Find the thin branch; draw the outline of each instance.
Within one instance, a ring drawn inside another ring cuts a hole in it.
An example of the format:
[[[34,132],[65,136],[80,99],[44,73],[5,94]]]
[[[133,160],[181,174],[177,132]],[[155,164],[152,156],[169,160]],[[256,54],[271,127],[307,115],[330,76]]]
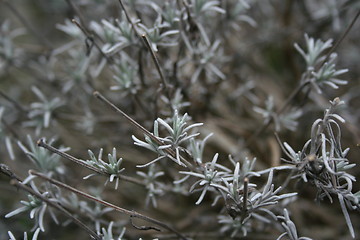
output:
[[[77,6],[70,0],[65,0],[70,7],[79,18],[81,23],[84,25],[85,25],[86,21],[85,23],[85,19],[81,12],[79,10]]]
[[[119,0],[119,4],[120,4],[122,10],[123,10],[127,20],[131,25],[135,32],[138,37],[141,38],[141,34],[138,31],[135,24],[134,23],[131,19],[123,3],[122,4],[122,0]]]
[[[83,32],[87,39],[87,41],[91,41],[92,43],[104,58],[111,64],[113,63],[113,61],[110,57],[105,54],[97,43],[94,39],[88,32],[79,22],[74,19],[70,20]]]
[[[181,239],[187,240],[187,238],[183,235],[173,228],[162,222],[152,218],[139,213],[133,210],[129,210],[125,209],[113,204],[97,198],[91,195],[74,188],[68,185],[58,181],[38,172],[37,172],[30,170],[29,173],[36,176],[48,181],[53,184],[60,187],[70,191],[84,197],[88,199],[96,202],[108,207],[112,208],[117,211],[130,216],[131,217],[142,219],[146,221],[157,225],[175,234]]]
[[[1,172],[11,178],[11,184],[35,196],[45,202],[50,206],[58,210],[74,221],[75,225],[76,224],[90,234],[91,237],[95,239],[101,240],[102,238],[95,233],[94,231],[89,228],[80,220],[75,217],[67,210],[61,206],[61,205],[49,200],[49,199],[39,193],[35,191],[31,188],[22,183],[22,179],[19,177],[13,172],[11,170],[8,166],[4,164],[0,164],[0,172]]]
[[[359,10],[349,25],[342,34],[341,36],[332,47],[327,54],[326,57],[320,65],[321,66],[328,60],[330,56],[337,48],[343,40],[348,34],[359,17],[360,15],[360,10]]]
[[[47,144],[44,140],[45,139],[39,139],[37,142],[37,146],[42,147],[62,157],[78,164],[95,172],[99,174],[105,174],[105,172],[98,169],[85,163],[81,160],[76,158],[75,157],[64,152],[60,151],[56,148],[52,146]]]
[[[37,145],[46,149],[53,153],[57,154],[62,157],[82,166],[101,175],[107,175],[105,176],[111,175],[106,172],[85,163],[81,160],[71,155],[64,152],[62,152],[58,149],[52,146],[47,144],[42,138],[37,141]],[[135,178],[128,176],[120,175],[116,177],[122,180],[140,185],[145,186],[145,184],[141,181]]]
[[[151,45],[146,35],[147,34],[142,34],[141,37],[146,46],[150,53],[153,61],[160,76],[161,82],[162,80],[163,87],[167,96],[170,102],[170,98],[168,90],[168,85],[163,73],[161,69],[160,64],[158,58],[155,53],[151,46]]]
[[[135,32],[138,37],[142,39],[143,42],[145,47],[147,48],[151,55],[153,61],[159,74],[162,84],[161,89],[165,90],[166,97],[170,100],[170,93],[168,89],[168,84],[165,78],[163,73],[157,56],[156,55],[156,54],[152,48],[150,43],[146,35],[147,34],[140,34],[136,27],[136,26],[132,20],[131,19],[122,1],[123,0],[119,0],[119,5],[120,3],[121,8],[124,12],[127,20],[131,25]]]
[[[12,179],[16,179],[17,181],[22,182],[21,178],[16,175],[16,174],[12,172],[10,168],[8,166],[4,164],[0,164],[0,172],[1,172],[7,176]]]
[[[166,145],[161,141],[149,131],[146,129],[132,118],[116,106],[97,91],[96,90],[93,94],[94,96],[111,107],[114,110],[119,113],[132,124],[138,129],[144,133],[144,134],[150,138],[159,145]],[[189,168],[193,170],[194,170],[194,168],[192,164],[187,160],[184,157],[180,156],[181,161]],[[162,150],[164,151],[172,157],[176,159],[176,154],[172,149],[166,148]]]
[[[90,170],[95,172],[100,175],[108,176],[111,175],[106,172],[92,166],[85,163],[81,160],[69,154],[62,152],[58,149],[52,146],[47,144],[42,138],[37,141],[37,145],[46,149],[53,153],[57,154],[62,157],[82,166],[89,169]],[[145,185],[147,184],[140,180],[130,176],[122,175],[115,176],[120,180],[126,181],[132,183],[143,186],[147,186]],[[172,187],[168,187],[164,186],[164,190],[171,192],[176,192]],[[1,164],[0,163],[1,169],[3,164]]]
[[[14,179],[12,179],[10,183],[18,188],[19,188],[35,196],[50,206],[58,210],[74,221],[77,225],[84,229],[93,239],[101,240],[103,238],[102,237],[98,235],[86,225],[81,221],[73,216],[73,214],[68,211],[64,208],[58,204],[49,200],[49,199],[39,193],[35,191],[31,188]]]
[[[130,216],[130,222],[133,227],[139,230],[147,231],[148,230],[153,230],[161,232],[161,230],[155,227],[149,226],[138,226],[133,223],[133,216]]]
[[[149,137],[155,142],[160,145],[161,145],[165,144],[162,142],[155,136],[149,131],[141,125],[128,115],[116,106],[106,98],[100,93],[97,91],[96,90],[93,94],[94,96],[111,107],[114,110],[119,113],[132,124],[138,129],[141,131]]]
[[[242,212],[241,221],[243,221],[246,217],[247,213],[247,209],[248,193],[248,186],[249,180],[246,176],[244,179],[243,196],[243,201]]]

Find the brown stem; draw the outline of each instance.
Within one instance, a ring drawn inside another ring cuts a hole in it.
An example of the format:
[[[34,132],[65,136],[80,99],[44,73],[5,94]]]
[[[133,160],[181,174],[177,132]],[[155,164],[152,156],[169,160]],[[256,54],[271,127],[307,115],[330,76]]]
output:
[[[94,96],[111,107],[114,110],[119,113],[132,124],[138,129],[141,131],[152,140],[159,145],[163,145],[165,144],[161,141],[149,131],[124,112],[107,99],[101,94],[97,91],[96,90],[93,94]],[[184,157],[180,156],[181,161],[189,168],[193,170],[195,169],[191,163],[187,160]],[[176,154],[172,149],[167,148],[162,150],[164,151],[172,157],[176,159]]]
[[[134,30],[136,35],[143,40],[144,45],[149,51],[151,55],[153,61],[159,74],[162,83],[162,87],[161,88],[165,90],[166,97],[170,100],[170,93],[168,89],[168,85],[160,66],[159,60],[151,46],[151,45],[147,37],[146,38],[146,34],[140,34],[136,27],[134,23],[131,19],[123,3],[122,4],[122,0],[119,0],[119,3],[121,7],[124,12],[128,22],[129,22]]]
[[[241,222],[246,218],[247,212],[247,208],[248,192],[248,186],[249,180],[246,176],[244,179],[243,196],[243,202],[242,211]]]
[[[68,185],[51,178],[50,178],[43,174],[30,170],[30,174],[37,176],[45,180],[46,180],[55,185],[70,191],[86,198],[101,204],[108,207],[112,208],[117,211],[136,218],[142,219],[146,221],[157,225],[175,234],[181,239],[187,240],[187,238],[173,228],[162,222],[152,218],[139,213],[133,210],[129,210],[125,209],[113,204],[97,198],[91,195],[74,188]]]
[[[121,8],[124,12],[127,20],[131,25],[135,32],[138,37],[140,38],[140,36],[141,36],[132,20],[131,19],[127,11],[122,2],[122,0],[119,0],[119,5],[120,3]]]
[[[71,213],[57,203],[51,201],[47,198],[41,194],[35,191],[31,188],[14,179],[10,181],[10,183],[18,188],[19,188],[35,196],[50,206],[58,210],[63,213],[68,217],[73,220],[73,221],[87,232],[88,232],[93,239],[101,240],[102,238],[81,221],[73,216]]]
[[[79,22],[74,19],[70,20],[82,31],[87,38],[87,39],[91,41],[92,43],[100,53],[107,61],[108,63],[112,64],[113,62],[113,61],[110,57],[105,54],[97,43],[94,39],[88,32]]]
[[[109,174],[106,172],[92,166],[85,163],[81,160],[71,155],[64,152],[62,152],[58,149],[52,146],[47,144],[43,139],[41,139],[37,141],[37,145],[46,149],[58,155],[84,167],[99,174],[108,176]],[[141,181],[139,181],[139,180],[129,176],[119,175],[118,178],[122,180],[140,185],[144,186],[145,184]]]
[[[39,193],[35,191],[31,188],[22,183],[22,180],[14,173],[11,170],[8,166],[4,164],[0,164],[0,172],[1,172],[11,178],[11,179],[10,183],[18,188],[19,188],[35,196],[39,199],[46,203],[50,206],[58,210],[74,221],[75,225],[76,224],[90,234],[91,237],[98,240],[99,240],[103,239],[94,232],[94,231],[89,228],[80,220],[73,216],[69,211],[64,208],[59,204],[52,201],[51,201],[40,193]]]
[[[99,174],[106,174],[105,172],[98,169],[83,162],[82,160],[78,159],[71,155],[64,152],[59,151],[58,149],[52,146],[47,144],[44,140],[45,139],[39,139],[37,142],[37,146],[42,147],[62,157],[78,164],[95,172]]]
[[[77,6],[70,0],[66,0],[67,3],[74,12],[79,18],[80,21],[83,26],[85,26],[86,21],[85,20],[84,16],[82,14],[79,10]]]
[[[342,34],[341,36],[332,47],[327,54],[326,57],[320,65],[321,66],[328,60],[330,56],[337,48],[343,40],[348,34],[357,20],[360,15],[360,9],[355,16],[352,21]]]
[[[168,84],[161,69],[160,64],[158,58],[155,53],[151,46],[151,45],[146,35],[147,34],[142,34],[141,37],[150,53],[153,61],[159,74],[160,78],[162,82],[165,93],[166,93],[169,100],[170,102],[170,98],[168,90]]]
[[[10,168],[6,165],[4,164],[0,164],[0,172],[1,172],[6,175],[10,178],[12,179],[16,179],[17,181],[22,182],[21,178],[16,175],[16,174],[12,172]]]

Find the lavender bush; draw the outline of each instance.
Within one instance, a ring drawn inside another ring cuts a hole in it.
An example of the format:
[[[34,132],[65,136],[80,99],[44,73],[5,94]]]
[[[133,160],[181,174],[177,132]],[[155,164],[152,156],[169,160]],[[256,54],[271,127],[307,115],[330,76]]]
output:
[[[2,0],[0,4],[0,145],[1,163],[0,232],[1,239],[84,239],[333,239],[358,239],[360,194],[356,178],[360,173],[356,165],[359,158],[360,131],[358,50],[360,5],[355,1],[305,1],[207,0],[29,1],[25,2]]]

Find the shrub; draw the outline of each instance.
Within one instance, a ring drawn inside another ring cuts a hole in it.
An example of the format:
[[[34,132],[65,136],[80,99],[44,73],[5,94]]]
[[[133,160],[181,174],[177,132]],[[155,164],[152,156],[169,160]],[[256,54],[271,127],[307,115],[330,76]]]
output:
[[[208,0],[158,1],[45,1],[25,2],[3,0],[1,4],[0,51],[0,95],[1,185],[6,193],[0,199],[2,220],[0,238],[28,238],[27,232],[32,232],[30,238],[69,239],[75,235],[82,239],[205,239],[341,239],[356,238],[359,225],[360,192],[355,178],[359,173],[354,161],[359,156],[356,146],[359,140],[359,102],[357,57],[359,32],[354,31],[360,11],[356,1],[274,1],[233,0],[225,1]]]

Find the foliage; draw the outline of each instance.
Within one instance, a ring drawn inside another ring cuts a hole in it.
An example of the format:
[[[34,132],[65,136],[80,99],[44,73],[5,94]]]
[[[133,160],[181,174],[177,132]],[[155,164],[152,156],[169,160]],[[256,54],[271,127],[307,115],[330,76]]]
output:
[[[359,142],[360,100],[358,81],[360,72],[358,68],[359,32],[354,31],[359,9],[356,1],[289,1],[285,4],[279,1],[234,0],[222,1],[210,0],[42,1],[35,4],[16,1],[0,1],[0,140],[1,172],[0,185],[6,193],[0,199],[1,213],[6,219],[0,226],[0,239],[18,236],[28,239],[27,231],[32,230],[31,239],[65,239],[75,235],[82,239],[193,239],[263,238],[300,240],[311,239],[344,239],[357,237],[359,228],[360,192],[356,178],[360,173],[354,162],[360,157],[355,145]],[[27,201],[21,200],[24,192],[29,196]],[[29,213],[29,219],[21,213]]]

